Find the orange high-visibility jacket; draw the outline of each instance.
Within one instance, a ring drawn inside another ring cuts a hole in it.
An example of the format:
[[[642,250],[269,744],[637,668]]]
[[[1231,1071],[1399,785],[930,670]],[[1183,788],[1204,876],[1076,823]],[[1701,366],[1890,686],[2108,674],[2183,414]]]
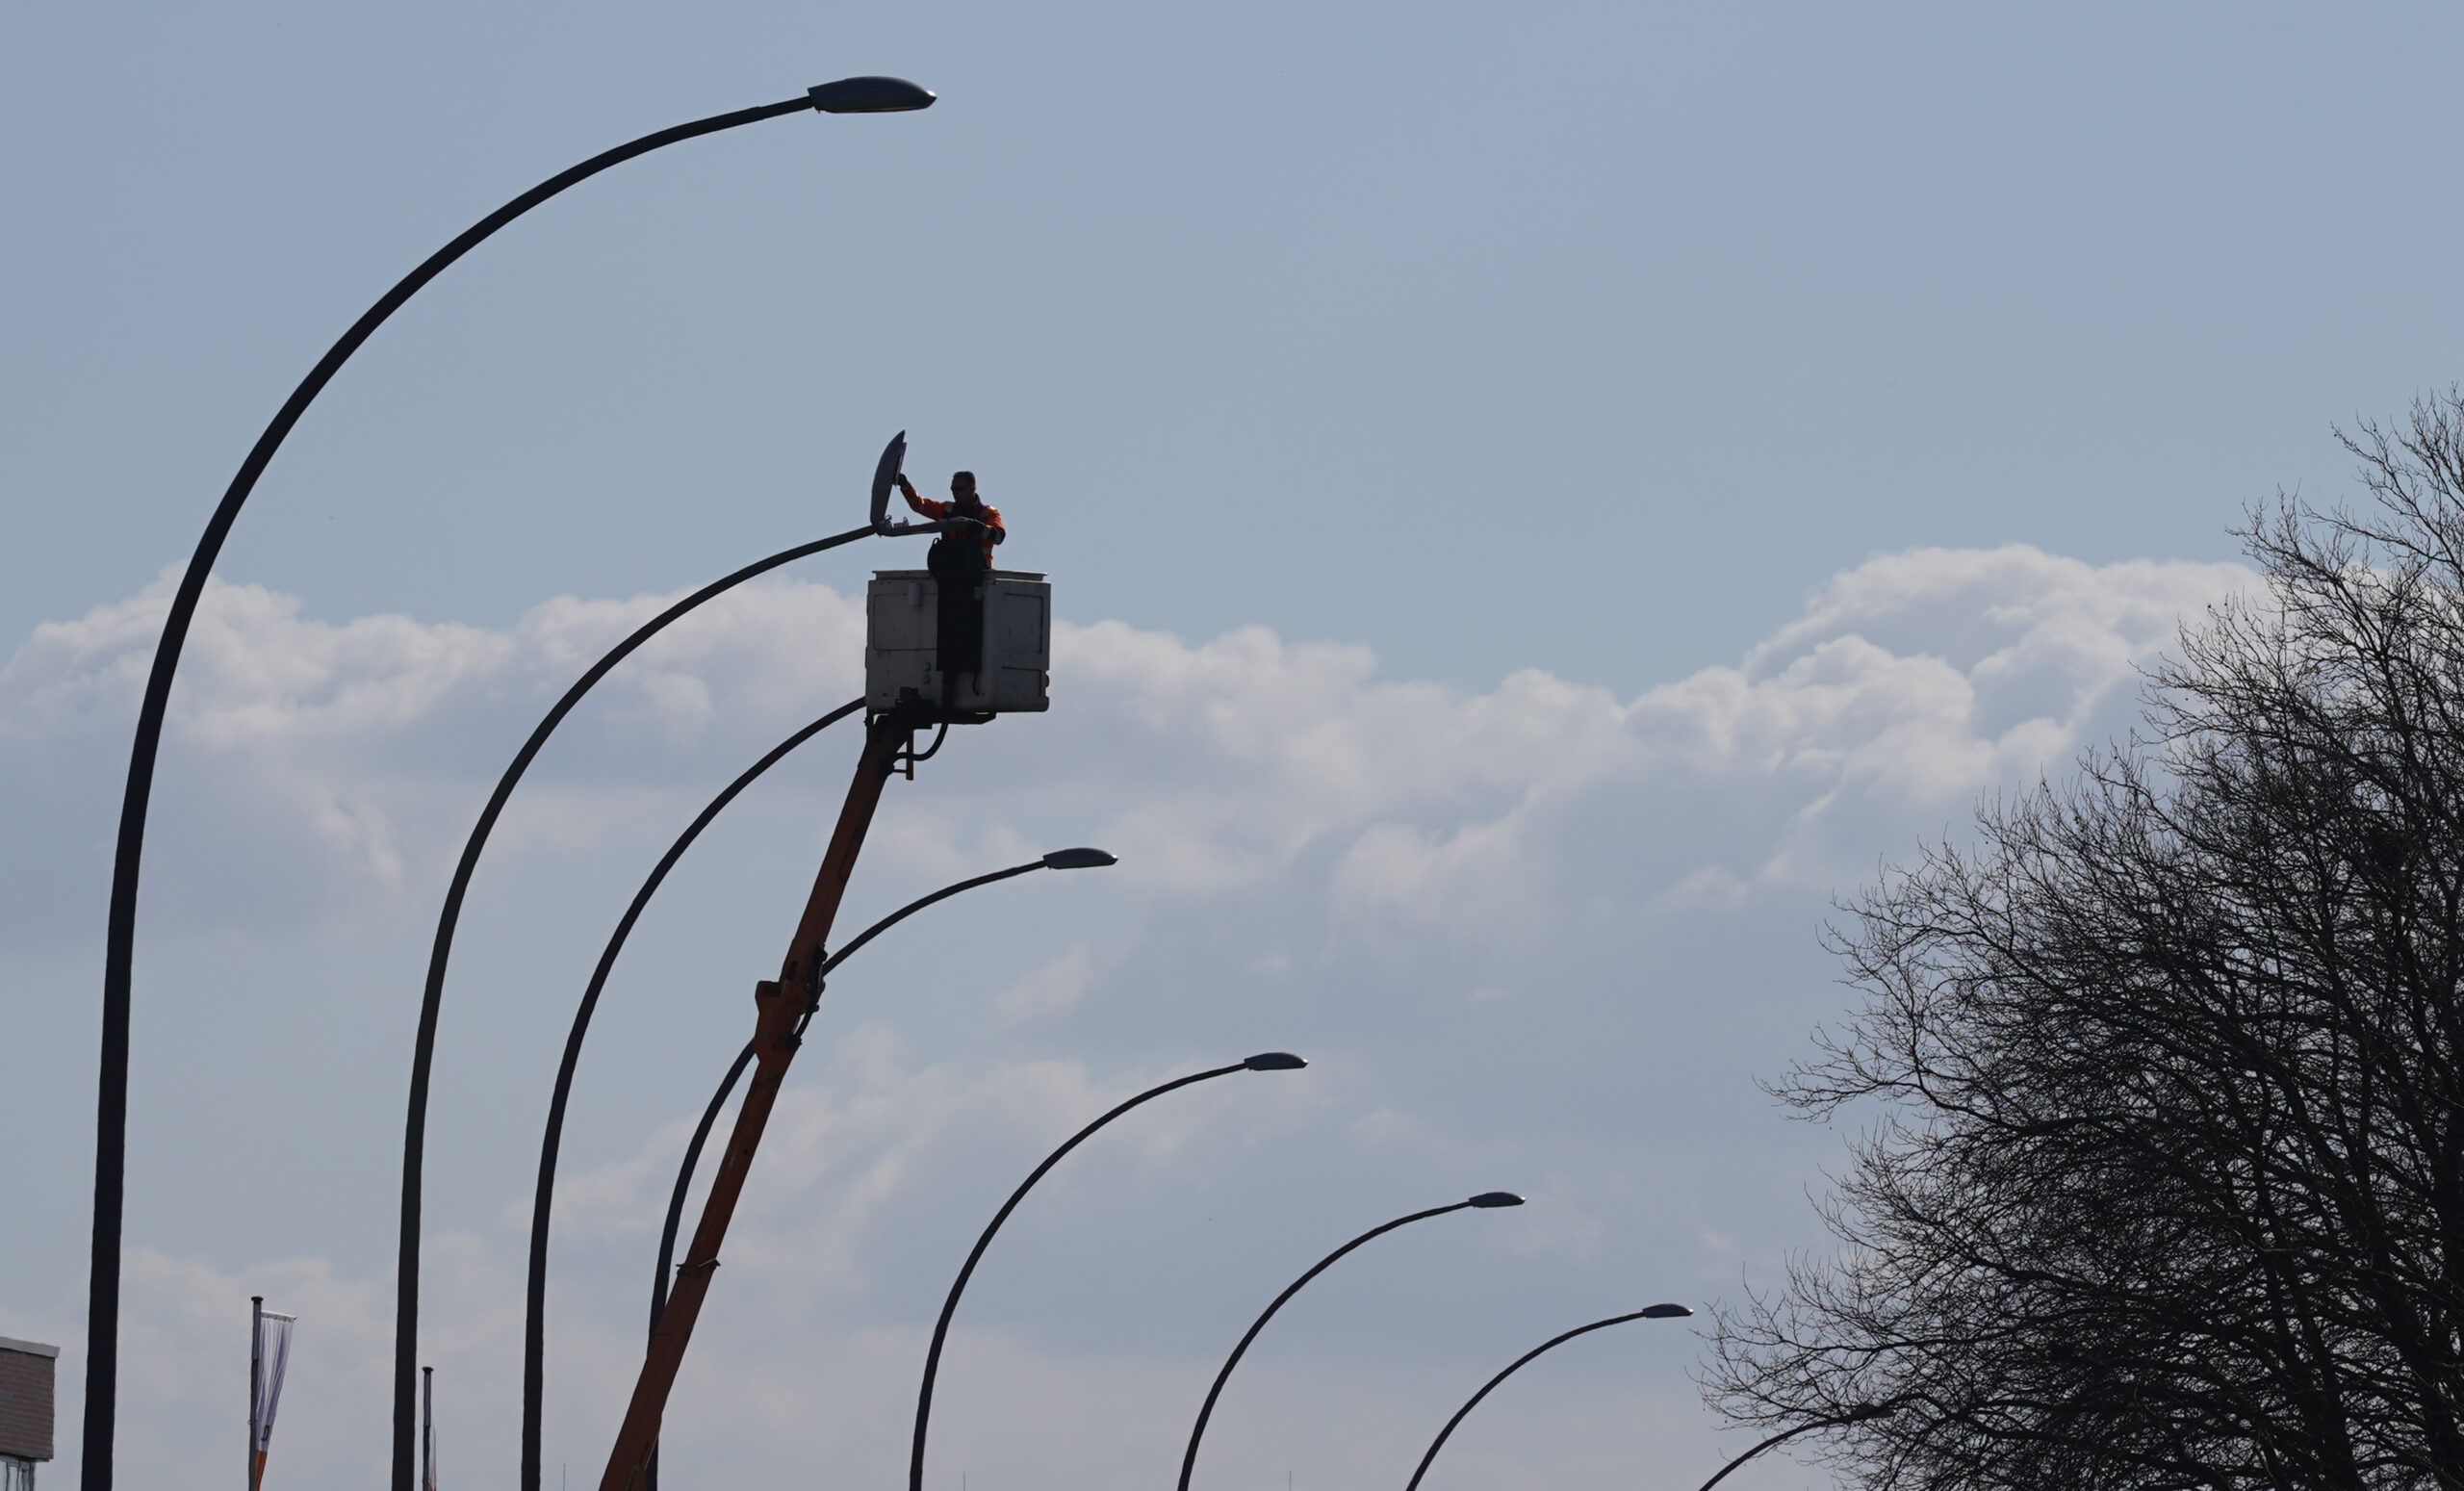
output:
[[[929,519],[937,521],[958,512],[956,501],[940,501],[919,497],[910,490],[903,494],[911,509]],[[993,530],[1000,530],[1006,537],[1006,531],[997,508],[980,503],[977,513],[971,515]],[[995,539],[988,530],[983,537],[982,546],[987,566],[990,568]]]

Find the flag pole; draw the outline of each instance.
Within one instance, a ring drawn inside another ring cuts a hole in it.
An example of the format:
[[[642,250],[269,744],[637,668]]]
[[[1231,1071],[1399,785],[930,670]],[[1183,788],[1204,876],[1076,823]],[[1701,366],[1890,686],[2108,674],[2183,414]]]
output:
[[[432,1367],[423,1367],[422,1372],[422,1452],[421,1491],[436,1491],[433,1461],[434,1443],[432,1414]]]
[[[259,1430],[258,1417],[262,1383],[262,1330],[263,1296],[251,1297],[250,1365],[246,1485],[249,1491],[257,1491],[260,1473],[258,1452]]]

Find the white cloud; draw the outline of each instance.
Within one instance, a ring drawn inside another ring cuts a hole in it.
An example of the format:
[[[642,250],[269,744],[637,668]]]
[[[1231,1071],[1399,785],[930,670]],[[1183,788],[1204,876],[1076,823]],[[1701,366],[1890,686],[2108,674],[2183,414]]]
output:
[[[1001,997],[998,1010],[1013,1024],[1067,1013],[1085,996],[1096,974],[1091,945],[1078,941],[1061,956],[1021,976]]]
[[[1630,701],[1529,670],[1480,695],[1378,679],[1364,649],[1290,645],[1254,627],[1195,646],[1113,622],[1057,629],[1053,715],[1011,724],[993,776],[1003,790],[1100,794],[1108,841],[1135,857],[1143,887],[1201,895],[1283,875],[1313,850],[1336,856],[1329,894],[1356,927],[1476,939],[1535,935],[1571,895],[1565,839],[1610,802],[1648,802],[1687,838],[1716,827],[1716,860],[1656,863],[1656,894],[1707,872],[1812,882],[1854,870],[1877,815],[1951,812],[1990,784],[2023,779],[2121,724],[2141,662],[2168,642],[2175,618],[2241,581],[2233,567],[2137,562],[2098,568],[2018,548],[1888,554],[1841,575],[1737,666],[1711,667]],[[214,785],[205,844],[173,847],[156,873],[196,885],[228,877],[214,854],[259,854],[274,887],[311,867],[328,911],[338,896],[399,894],[405,855],[440,864],[467,812],[438,810],[483,788],[554,694],[600,652],[672,598],[548,602],[504,634],[388,615],[323,624],[259,587],[213,586],[181,673],[167,758],[203,765]],[[737,766],[783,730],[858,689],[859,606],[822,585],[757,583],[714,602],[622,665],[550,747],[523,802],[561,800],[576,823],[608,810],[568,794],[655,790],[685,770]],[[28,774],[115,741],[127,721],[165,593],[160,583],[139,598],[40,629],[0,673],[0,734]],[[1698,810],[1751,797],[1753,830]],[[942,860],[962,859],[956,821],[941,822]],[[907,824],[908,851],[928,854],[932,839]],[[980,801],[968,800],[969,833],[985,829]]]
[[[2127,730],[2143,666],[2184,614],[2248,580],[2231,566],[2085,563],[2019,548],[1887,554],[1838,576],[1748,656],[1630,698],[1529,669],[1479,693],[1381,679],[1364,649],[1289,644],[1257,627],[1195,644],[1114,622],[1057,628],[1052,713],[963,732],[885,808],[851,917],[1065,842],[1121,852],[1118,870],[1034,877],[919,917],[835,978],[813,1048],[782,1097],[670,1438],[700,1479],[755,1478],[819,1456],[895,1479],[911,1367],[950,1270],[999,1196],[1065,1134],[1142,1085],[1265,1047],[1303,1049],[1309,1072],[1229,1078],[1157,1104],[1055,1172],[986,1270],[954,1354],[947,1464],[1001,1486],[1148,1484],[1173,1468],[1177,1419],[1248,1313],[1344,1226],[1502,1183],[1534,1198],[1509,1220],[1396,1243],[1290,1323],[1225,1443],[1221,1485],[1264,1483],[1263,1435],[1331,1482],[1396,1473],[1481,1353],[1517,1351],[1604,1291],[1710,1292],[1796,1243],[1808,1142],[1768,1137],[1751,1081],[1790,1053],[1824,994],[1810,930],[1827,897],[1964,819],[1973,800]],[[149,858],[146,1034],[203,1070],[238,1051],[280,1117],[228,1121],[141,1090],[137,1144],[210,1195],[323,1165],[320,1144],[361,1157],[331,1185],[276,1186],[260,1219],[217,1218],[222,1256],[258,1258],[333,1211],[382,1239],[399,1068],[327,1070],[336,990],[395,1057],[441,881],[494,776],[571,677],[670,598],[550,602],[503,631],[382,616],[323,623],[262,588],[215,585],[182,671]],[[530,1146],[573,995],[634,880],[708,794],[781,736],[859,689],[860,609],[826,586],[778,580],[736,591],[621,666],[542,757],[490,855],[448,1006],[432,1161],[426,1353],[449,1383],[450,1465],[467,1478],[508,1475]],[[685,1137],[745,1022],[741,992],[803,895],[851,746],[831,735],[731,812],[663,893],[608,992],[578,1092],[557,1216],[551,1453],[584,1479],[630,1378],[653,1234]],[[303,1358],[276,1455],[306,1482],[373,1475],[383,1437],[389,1252],[240,1267],[158,1243],[191,1224],[140,1207],[131,1264],[131,1478],[192,1478],[229,1427],[235,1297],[300,1304]],[[0,952],[21,974],[91,938],[124,746],[163,587],[35,634],[0,671],[0,807],[13,836]],[[1621,1391],[1696,1461],[1717,1459],[1663,1344]],[[1568,1399],[1558,1470],[1651,1454],[1615,1401]],[[91,1111],[77,1078],[37,1071],[20,1098],[49,1114]],[[1464,1446],[1459,1474],[1522,1479],[1503,1439]],[[1501,1422],[1543,1434],[1542,1411],[1502,1409]]]

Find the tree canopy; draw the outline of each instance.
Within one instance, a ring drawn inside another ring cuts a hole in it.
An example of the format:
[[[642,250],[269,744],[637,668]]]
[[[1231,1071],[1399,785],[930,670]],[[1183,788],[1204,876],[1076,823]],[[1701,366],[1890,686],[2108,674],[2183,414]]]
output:
[[[1801,1428],[1850,1481],[1876,1488],[2464,1487],[2464,404],[2452,391],[2351,437],[2368,501],[2328,512],[2287,499],[2254,514],[2244,537],[2265,584],[2185,627],[2177,658],[2151,673],[2144,734],[2089,756],[2070,779],[1984,808],[1973,838],[1937,846],[1863,893],[1832,938],[1864,1003],[1773,1091],[1806,1116],[1867,1118],[1823,1210],[1839,1247],[1719,1317],[1705,1389],[1725,1415],[1768,1431]]]

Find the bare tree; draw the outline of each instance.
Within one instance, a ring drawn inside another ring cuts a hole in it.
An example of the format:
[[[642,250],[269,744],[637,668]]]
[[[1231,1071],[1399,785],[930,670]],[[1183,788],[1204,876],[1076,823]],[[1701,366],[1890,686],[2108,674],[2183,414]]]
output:
[[[2245,533],[2265,591],[2211,610],[2152,682],[2146,739],[2090,757],[2070,783],[1987,807],[1973,847],[1938,847],[1864,894],[1834,942],[1866,1003],[1773,1091],[1810,1118],[1869,1117],[1824,1208],[1839,1248],[1718,1318],[1706,1394],[1730,1418],[1773,1431],[1830,1423],[1807,1438],[1851,1481],[1874,1488],[2464,1488],[2464,402],[2452,392],[2417,404],[2404,425],[2348,437],[2373,501],[2331,514],[2281,500]]]

